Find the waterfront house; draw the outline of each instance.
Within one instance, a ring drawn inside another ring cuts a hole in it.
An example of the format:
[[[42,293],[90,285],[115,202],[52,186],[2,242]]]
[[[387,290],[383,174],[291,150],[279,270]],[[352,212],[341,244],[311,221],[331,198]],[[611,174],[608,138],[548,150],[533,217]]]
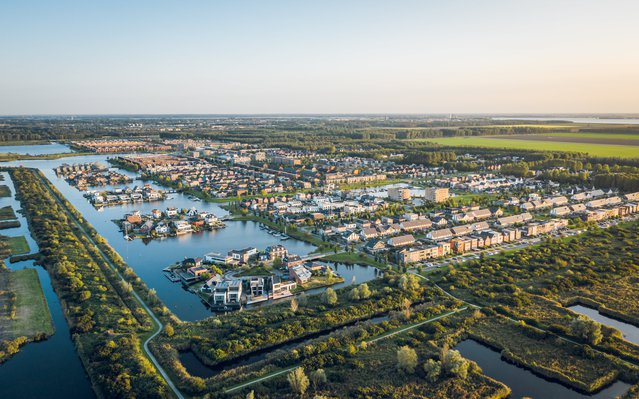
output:
[[[304,284],[311,280],[312,275],[311,271],[305,268],[303,265],[299,264],[289,268],[289,276],[293,279],[299,284]]]
[[[213,290],[213,306],[224,308],[229,307],[241,307],[242,284],[242,280],[224,280],[216,285]]]

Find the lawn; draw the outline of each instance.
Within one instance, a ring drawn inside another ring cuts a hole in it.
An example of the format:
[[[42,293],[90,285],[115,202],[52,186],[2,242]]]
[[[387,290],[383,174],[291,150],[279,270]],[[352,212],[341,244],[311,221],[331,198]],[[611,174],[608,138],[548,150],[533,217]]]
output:
[[[426,141],[446,146],[473,147],[532,150],[543,151],[584,152],[593,156],[610,157],[635,158],[639,157],[639,146],[631,146],[604,144],[566,142],[515,139],[501,138],[497,138],[494,136],[477,136],[473,137],[460,137],[420,139],[417,141]],[[637,138],[634,136],[628,136],[631,138]]]
[[[10,249],[12,255],[17,255],[26,254],[30,252],[30,248],[24,236],[20,236],[16,237],[9,237],[8,242]]]
[[[0,329],[4,336],[0,336],[0,338],[11,339],[21,336],[32,337],[39,334],[53,335],[54,328],[48,305],[43,293],[39,278],[35,269],[23,269],[10,272],[6,274],[9,290],[15,293],[15,306],[16,310],[14,318],[9,320],[5,319],[0,319],[0,325],[4,325]]]
[[[11,220],[16,219],[16,215],[11,206],[6,206],[1,208],[0,209],[0,220]]]
[[[0,185],[0,197],[9,197],[11,196],[11,192],[7,185]]]

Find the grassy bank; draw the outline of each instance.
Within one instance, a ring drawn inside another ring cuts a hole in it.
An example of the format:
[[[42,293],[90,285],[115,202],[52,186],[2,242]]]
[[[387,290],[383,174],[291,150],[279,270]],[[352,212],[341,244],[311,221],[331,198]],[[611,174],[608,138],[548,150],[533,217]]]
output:
[[[11,192],[8,186],[4,185],[0,185],[0,198],[5,197],[9,197],[11,196]]]
[[[25,237],[23,236],[16,237],[9,237],[8,242],[10,249],[12,255],[20,255],[29,253],[30,249]]]

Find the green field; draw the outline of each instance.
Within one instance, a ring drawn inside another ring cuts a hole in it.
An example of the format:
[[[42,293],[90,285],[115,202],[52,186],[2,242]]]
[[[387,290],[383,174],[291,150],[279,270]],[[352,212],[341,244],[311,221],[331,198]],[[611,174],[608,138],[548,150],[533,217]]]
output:
[[[630,146],[588,143],[563,142],[551,141],[540,141],[500,138],[493,136],[476,136],[474,137],[459,137],[419,139],[419,141],[426,141],[447,146],[474,147],[532,150],[543,151],[580,152],[587,153],[593,156],[608,157],[634,158],[639,157],[639,146]],[[590,135],[595,135],[599,137],[611,137],[606,134],[591,133]],[[638,136],[626,135],[618,135],[630,138],[635,138]],[[564,133],[568,135],[574,135],[570,133]],[[580,133],[575,135],[582,137]]]
[[[7,185],[0,185],[0,197],[9,197],[11,196],[11,192]]]
[[[43,293],[39,278],[35,269],[24,269],[6,273],[6,279],[2,279],[7,283],[7,289],[16,293],[15,302],[15,317],[11,319],[0,318],[0,339],[13,339],[21,336],[32,337],[39,334],[53,335],[54,331],[54,327],[48,305]]]
[[[26,254],[30,252],[29,246],[24,236],[17,237],[9,237],[8,242],[10,249],[12,255],[17,255]]]

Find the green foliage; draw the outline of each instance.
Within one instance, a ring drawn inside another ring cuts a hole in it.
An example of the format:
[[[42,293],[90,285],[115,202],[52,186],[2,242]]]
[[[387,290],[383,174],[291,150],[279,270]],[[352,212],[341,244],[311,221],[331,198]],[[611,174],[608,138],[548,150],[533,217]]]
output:
[[[305,373],[304,368],[298,367],[291,372],[287,375],[287,379],[291,388],[293,392],[298,394],[301,396],[305,393],[308,388],[309,384],[309,380]]]
[[[335,292],[332,288],[328,287],[324,293],[324,299],[325,303],[332,306],[337,304],[338,300],[337,296]]]
[[[434,359],[429,359],[424,363],[423,367],[427,380],[432,383],[437,381],[441,375],[442,367],[440,362]]]
[[[603,336],[602,331],[601,324],[595,321],[588,318],[587,316],[580,315],[571,321],[570,325],[570,329],[572,334],[585,340],[591,344],[596,345],[602,342]]]
[[[418,360],[416,351],[408,346],[401,346],[397,351],[397,368],[402,372],[410,374],[414,373],[418,363]]]

